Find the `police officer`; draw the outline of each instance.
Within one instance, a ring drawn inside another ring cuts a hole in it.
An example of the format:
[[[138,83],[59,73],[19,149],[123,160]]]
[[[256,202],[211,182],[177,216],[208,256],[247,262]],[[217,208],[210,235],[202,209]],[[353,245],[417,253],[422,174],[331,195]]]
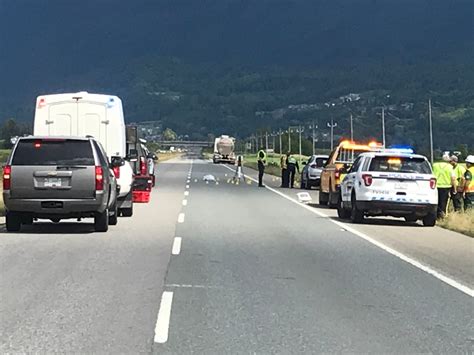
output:
[[[455,181],[455,177],[454,173],[453,168],[450,163],[450,157],[449,154],[443,155],[443,162],[433,163],[433,173],[437,180],[438,200],[438,204],[437,215],[438,219],[445,217],[447,211],[447,207],[449,199],[449,195],[452,188],[456,186]]]
[[[262,147],[257,154],[258,171],[259,173],[258,177],[259,179],[259,187],[264,187],[263,182],[263,178],[265,169],[266,161],[266,153],[264,149]]]
[[[466,169],[462,165],[458,164],[458,158],[456,155],[452,155],[450,159],[450,164],[452,165],[456,181],[456,185],[453,190],[451,196],[453,203],[454,210],[459,213],[462,209],[462,206],[464,186],[464,176]]]
[[[282,188],[286,188],[289,187],[288,178],[287,159],[287,155],[281,155],[280,161],[281,171],[281,177],[282,181],[281,186]]]
[[[294,183],[296,171],[299,173],[299,166],[297,160],[291,153],[292,152],[288,152],[287,159],[287,166],[289,175],[289,179],[290,187],[294,189]]]
[[[464,177],[465,182],[464,185],[464,205],[465,211],[469,210],[474,208],[474,155],[469,155],[466,159],[466,166],[467,168]]]

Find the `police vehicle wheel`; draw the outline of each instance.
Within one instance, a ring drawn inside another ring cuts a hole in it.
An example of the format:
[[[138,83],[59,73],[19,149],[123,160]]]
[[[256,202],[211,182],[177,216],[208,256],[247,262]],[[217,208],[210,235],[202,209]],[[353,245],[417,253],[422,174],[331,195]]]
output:
[[[358,224],[363,223],[364,219],[364,212],[358,209],[356,203],[355,195],[353,193],[351,201],[351,213],[350,218],[352,223],[356,223]]]
[[[426,226],[432,227],[435,226],[436,222],[436,214],[432,213],[431,213],[423,217],[423,225]]]
[[[319,193],[319,205],[327,206],[329,198],[329,194],[321,191]]]
[[[342,219],[348,219],[350,216],[350,210],[346,209],[343,205],[342,197],[340,195],[337,209],[338,215],[338,217]]]
[[[7,231],[11,232],[15,232],[20,231],[21,227],[21,217],[18,213],[12,212],[7,212],[6,215],[6,227]]]

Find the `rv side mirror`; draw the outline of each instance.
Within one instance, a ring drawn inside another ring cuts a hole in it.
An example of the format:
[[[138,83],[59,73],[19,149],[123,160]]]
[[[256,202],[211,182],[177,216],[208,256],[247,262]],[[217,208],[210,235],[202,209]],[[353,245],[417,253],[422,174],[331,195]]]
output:
[[[125,160],[121,157],[115,156],[111,158],[111,166],[114,167],[120,167],[124,165],[125,165]]]
[[[130,149],[129,154],[128,152],[128,156],[127,156],[130,161],[136,161],[138,158],[138,151],[135,149]]]

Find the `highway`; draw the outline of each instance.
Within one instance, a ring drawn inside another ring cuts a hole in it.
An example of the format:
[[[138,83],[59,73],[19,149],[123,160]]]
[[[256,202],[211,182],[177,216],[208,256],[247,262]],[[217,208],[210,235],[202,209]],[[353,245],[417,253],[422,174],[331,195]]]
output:
[[[123,218],[105,234],[93,233],[89,222],[41,223],[28,228],[25,233],[11,234],[0,231],[0,352],[160,353],[332,353],[336,352],[367,353],[472,353],[474,349],[473,306],[472,289],[474,285],[473,239],[440,229],[409,225],[388,219],[375,219],[366,225],[356,227],[339,221],[332,210],[304,206],[295,201],[298,190],[280,190],[276,179],[267,176],[267,188],[258,188],[254,182],[231,183],[232,171],[224,165],[214,165],[194,155],[158,164],[157,184],[150,203],[137,205],[133,218]],[[216,182],[202,180],[207,175],[215,176]],[[311,192],[314,202],[318,192]]]

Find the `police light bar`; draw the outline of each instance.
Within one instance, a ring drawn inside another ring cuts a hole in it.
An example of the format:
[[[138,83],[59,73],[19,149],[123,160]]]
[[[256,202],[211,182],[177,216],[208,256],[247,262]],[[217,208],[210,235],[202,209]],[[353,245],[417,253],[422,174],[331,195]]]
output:
[[[414,150],[410,148],[386,148],[388,149],[384,149],[380,150],[380,152],[394,154],[413,154],[414,152]]]

